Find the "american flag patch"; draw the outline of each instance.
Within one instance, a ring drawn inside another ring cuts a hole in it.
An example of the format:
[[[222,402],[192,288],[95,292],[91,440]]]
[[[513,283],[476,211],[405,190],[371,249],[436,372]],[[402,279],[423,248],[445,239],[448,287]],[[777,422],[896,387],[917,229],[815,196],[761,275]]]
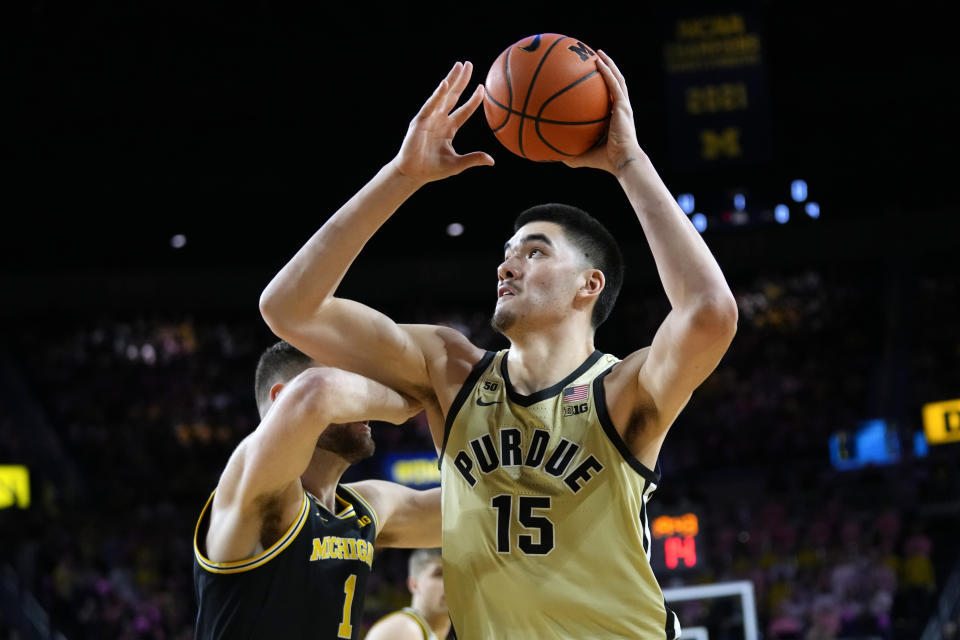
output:
[[[588,397],[589,385],[585,384],[566,388],[563,392],[563,403],[583,401]]]

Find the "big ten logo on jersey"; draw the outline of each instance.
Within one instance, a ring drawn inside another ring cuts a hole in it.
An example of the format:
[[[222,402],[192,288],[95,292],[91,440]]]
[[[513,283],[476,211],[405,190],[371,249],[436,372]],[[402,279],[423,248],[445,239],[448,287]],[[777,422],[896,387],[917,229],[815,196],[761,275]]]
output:
[[[366,526],[370,524],[372,520],[369,516],[364,515],[358,518],[358,523],[361,528]]]
[[[563,413],[564,417],[568,417],[585,413],[589,410],[589,406],[586,402],[574,405],[565,405],[563,408]]]

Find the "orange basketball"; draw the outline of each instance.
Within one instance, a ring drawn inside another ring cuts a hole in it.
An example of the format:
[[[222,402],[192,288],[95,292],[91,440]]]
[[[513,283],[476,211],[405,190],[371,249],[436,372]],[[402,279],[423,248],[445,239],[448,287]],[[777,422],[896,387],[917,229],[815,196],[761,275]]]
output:
[[[606,84],[597,67],[595,52],[577,39],[553,33],[545,33],[522,39],[502,52],[491,66],[485,81],[484,111],[488,125],[502,144],[515,154],[534,161],[559,161],[577,156],[591,148],[606,133],[610,112],[610,100]]]

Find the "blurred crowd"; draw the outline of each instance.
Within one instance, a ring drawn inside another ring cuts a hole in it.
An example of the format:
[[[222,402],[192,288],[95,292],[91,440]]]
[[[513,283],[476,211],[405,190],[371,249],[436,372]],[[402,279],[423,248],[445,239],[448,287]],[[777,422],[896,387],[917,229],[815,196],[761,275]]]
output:
[[[921,405],[955,397],[960,386],[960,334],[946,309],[960,308],[957,280],[922,274],[864,272],[797,271],[732,284],[740,307],[740,329],[726,358],[691,401],[670,432],[661,454],[662,485],[651,503],[652,515],[690,508],[700,513],[705,561],[694,571],[660,574],[663,587],[749,579],[754,585],[761,631],[767,639],[918,638],[935,605],[937,590],[957,561],[958,445],[933,446],[925,457],[915,457],[907,445],[900,464],[839,472],[830,465],[827,444],[830,435],[870,418],[883,418],[907,436],[921,429]],[[190,639],[195,608],[191,576],[193,526],[233,447],[257,425],[252,376],[259,353],[275,339],[256,316],[122,316],[114,314],[10,328],[4,337],[0,424],[0,464],[28,464],[35,485],[31,508],[0,510],[0,562],[9,564],[67,639]],[[596,338],[599,349],[622,356],[650,340],[669,306],[659,290],[641,298],[623,298]],[[482,347],[506,346],[488,327],[488,309],[436,305],[384,310],[402,321],[456,325]],[[404,551],[377,551],[364,624],[407,603]],[[742,626],[738,607],[721,600],[677,604],[683,626],[709,623],[734,638]],[[402,427],[375,425],[378,452],[432,449],[428,431],[420,416]],[[380,476],[378,457],[352,468],[344,480]],[[45,432],[59,447],[35,445]]]

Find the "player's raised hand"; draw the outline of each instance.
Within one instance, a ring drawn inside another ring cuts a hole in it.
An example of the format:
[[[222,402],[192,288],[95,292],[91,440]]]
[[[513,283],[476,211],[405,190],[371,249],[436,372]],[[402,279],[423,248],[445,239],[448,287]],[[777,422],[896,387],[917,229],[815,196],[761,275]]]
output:
[[[600,144],[581,155],[564,161],[570,167],[590,167],[605,170],[615,175],[629,162],[640,157],[643,153],[637,139],[634,117],[624,77],[614,62],[605,52],[598,50],[597,67],[606,82],[612,101],[612,111],[607,135]]]
[[[459,107],[455,108],[472,74],[473,64],[457,62],[410,123],[399,153],[393,160],[394,165],[400,173],[412,179],[423,182],[439,180],[459,173],[471,167],[494,164],[492,157],[482,152],[475,152],[459,155],[453,147],[453,139],[459,129],[477,109],[483,98],[483,88],[479,85],[467,101]]]

